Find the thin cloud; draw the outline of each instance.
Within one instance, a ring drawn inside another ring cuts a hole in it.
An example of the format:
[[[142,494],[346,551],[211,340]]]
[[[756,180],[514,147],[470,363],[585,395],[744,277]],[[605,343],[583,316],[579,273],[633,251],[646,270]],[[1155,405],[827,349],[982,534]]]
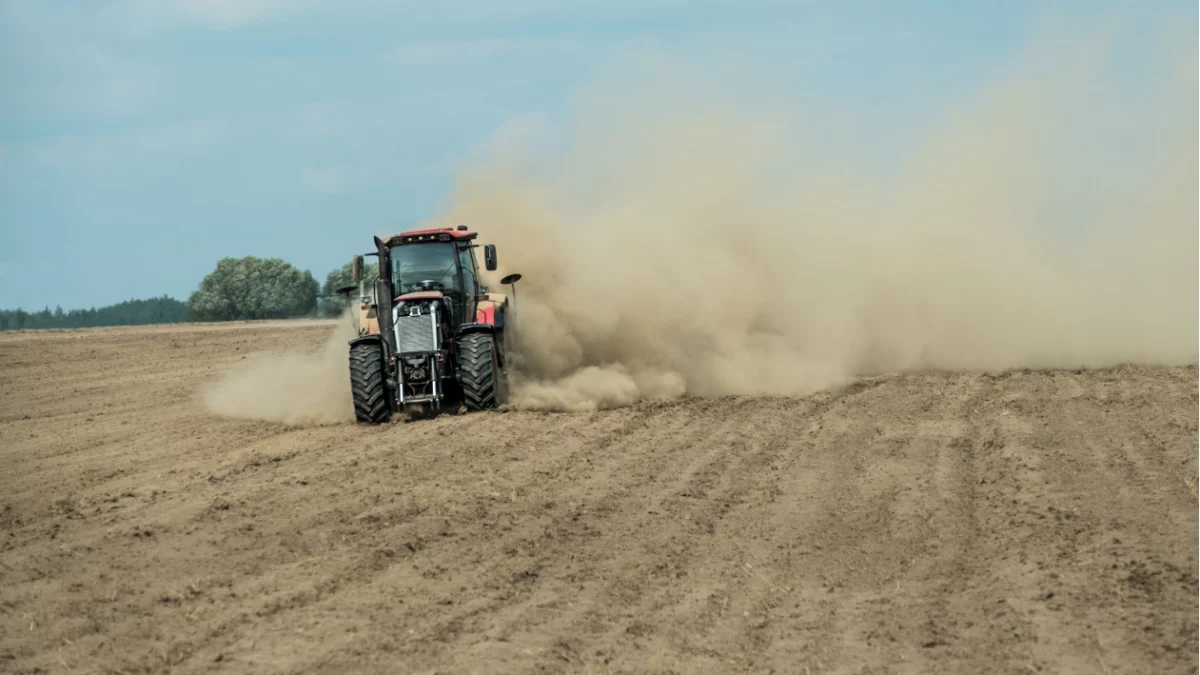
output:
[[[595,36],[585,44],[568,36],[509,36],[463,40],[414,41],[396,45],[386,50],[382,56],[382,61],[391,66],[418,66],[441,65],[487,61],[515,54],[527,55],[532,52],[548,56],[558,56],[582,51],[603,41],[600,36]]]
[[[82,169],[86,170],[101,169],[129,159],[144,161],[167,158],[177,158],[215,151],[227,145],[234,133],[227,120],[220,118],[200,118],[172,122],[167,124],[107,136],[65,135],[41,141],[13,144],[13,152],[22,147],[38,165],[55,170]]]
[[[81,118],[93,121],[97,118],[127,118],[140,115],[160,104],[172,94],[174,88],[171,69],[164,64],[128,58],[103,43],[60,36],[49,36],[44,39],[26,39],[18,54],[9,57],[18,68],[0,69],[0,85],[9,97],[0,112],[0,119],[6,122],[16,120],[28,122],[58,121],[64,118]]]
[[[320,4],[314,0],[120,0],[102,9],[110,20],[136,32],[151,32],[177,24],[189,24],[217,30],[230,30],[296,15]]]
[[[307,188],[324,195],[331,196],[344,193],[354,181],[350,171],[346,167],[336,166],[324,168],[315,168],[307,165],[302,171],[302,181]]]
[[[313,3],[300,0],[176,0],[167,4],[181,16],[194,22],[220,29],[234,28],[301,11]]]

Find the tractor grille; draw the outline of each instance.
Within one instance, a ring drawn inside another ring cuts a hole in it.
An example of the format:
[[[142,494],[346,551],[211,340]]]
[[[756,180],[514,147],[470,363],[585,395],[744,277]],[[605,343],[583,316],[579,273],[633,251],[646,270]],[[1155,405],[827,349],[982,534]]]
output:
[[[398,353],[423,352],[431,352],[436,350],[433,320],[430,314],[424,314],[415,316],[403,315],[396,318],[395,327],[397,338]]]

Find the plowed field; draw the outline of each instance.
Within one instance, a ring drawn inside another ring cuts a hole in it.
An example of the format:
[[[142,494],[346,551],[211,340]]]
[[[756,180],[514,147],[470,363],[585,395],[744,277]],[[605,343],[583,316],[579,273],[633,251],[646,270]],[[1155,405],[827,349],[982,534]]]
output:
[[[333,327],[314,322],[0,333],[0,673],[168,672],[177,673],[1189,673],[1197,669],[1197,370],[1129,366],[1101,372],[930,373],[871,378],[842,390],[801,398],[678,400],[592,413],[494,412],[369,428],[350,424],[305,428],[217,417],[196,400],[200,388],[266,348],[319,351]]]

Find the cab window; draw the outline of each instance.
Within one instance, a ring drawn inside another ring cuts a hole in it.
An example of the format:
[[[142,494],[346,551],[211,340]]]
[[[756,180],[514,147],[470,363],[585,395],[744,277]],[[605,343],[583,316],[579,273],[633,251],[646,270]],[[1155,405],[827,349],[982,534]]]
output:
[[[465,247],[460,249],[459,253],[460,259],[460,266],[463,277],[464,290],[467,297],[467,302],[469,306],[473,306],[478,293],[477,276],[477,271],[475,267],[475,261],[470,248]]]

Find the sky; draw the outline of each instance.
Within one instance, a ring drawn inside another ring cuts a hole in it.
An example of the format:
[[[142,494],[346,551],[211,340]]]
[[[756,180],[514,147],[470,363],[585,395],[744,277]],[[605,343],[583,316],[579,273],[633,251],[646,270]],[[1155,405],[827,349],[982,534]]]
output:
[[[648,53],[704,68],[713,77],[855,113],[854,120],[885,162],[932,124],[937,112],[1014,58],[1048,9],[1069,20],[1114,11],[1127,23],[1186,20],[1196,35],[1196,3],[1173,0],[1126,2],[781,0],[552,2],[543,0],[409,2],[374,0],[0,0],[0,308],[85,307],[165,294],[185,299],[223,256],[281,257],[320,279],[370,246],[373,233],[404,230],[446,208],[458,168],[505,133],[562,116],[577,93],[629,63],[629,53]]]

